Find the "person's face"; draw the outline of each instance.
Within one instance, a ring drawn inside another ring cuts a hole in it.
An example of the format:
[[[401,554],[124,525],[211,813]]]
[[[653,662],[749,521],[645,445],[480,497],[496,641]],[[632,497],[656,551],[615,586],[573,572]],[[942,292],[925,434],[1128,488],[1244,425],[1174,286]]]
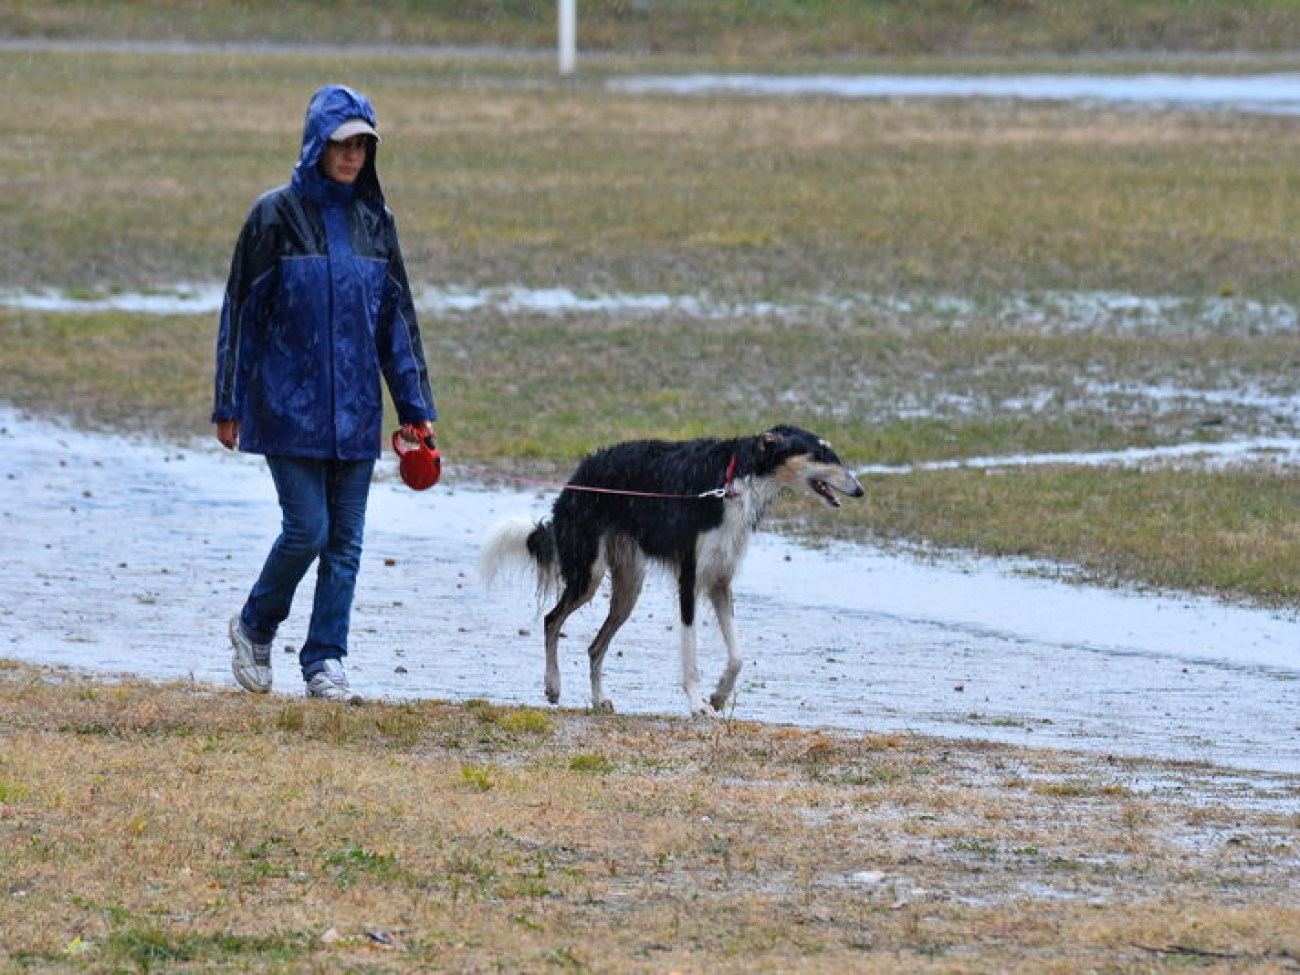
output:
[[[346,184],[355,181],[364,165],[369,149],[369,138],[363,135],[358,135],[341,142],[328,141],[321,157],[320,166],[325,176],[337,182]]]

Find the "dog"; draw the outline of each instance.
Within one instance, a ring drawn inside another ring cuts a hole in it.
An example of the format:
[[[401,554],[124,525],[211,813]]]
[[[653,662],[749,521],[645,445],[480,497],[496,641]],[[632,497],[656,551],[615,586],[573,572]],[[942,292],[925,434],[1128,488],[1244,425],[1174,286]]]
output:
[[[835,493],[858,499],[866,492],[825,439],[798,427],[781,424],[754,436],[731,439],[704,438],[686,441],[636,440],[611,445],[584,458],[555,501],[549,521],[507,520],[493,526],[482,548],[480,566],[489,585],[506,564],[532,566],[540,596],[559,595],[544,621],[546,699],[556,705],[562,693],[557,650],[563,624],[573,612],[594,598],[607,571],[612,579],[609,612],[589,648],[592,707],[598,711],[614,711],[602,687],[603,660],[616,632],[630,617],[642,590],[647,564],[658,563],[675,575],[680,616],[681,683],[693,715],[702,716],[722,711],[732,693],[743,662],[736,636],[731,585],[751,537],[778,494],[787,489],[810,494],[832,508],[841,507]],[[700,691],[695,624],[697,596],[704,594],[712,604],[727,651],[725,670],[707,702]]]

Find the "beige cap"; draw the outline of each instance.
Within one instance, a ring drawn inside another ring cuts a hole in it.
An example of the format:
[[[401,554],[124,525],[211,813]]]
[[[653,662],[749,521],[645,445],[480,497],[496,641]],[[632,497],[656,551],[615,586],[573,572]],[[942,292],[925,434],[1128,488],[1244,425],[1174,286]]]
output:
[[[344,141],[356,135],[364,135],[372,137],[378,142],[380,138],[375,128],[362,118],[357,117],[349,119],[336,128],[329,137],[329,141],[336,142]]]

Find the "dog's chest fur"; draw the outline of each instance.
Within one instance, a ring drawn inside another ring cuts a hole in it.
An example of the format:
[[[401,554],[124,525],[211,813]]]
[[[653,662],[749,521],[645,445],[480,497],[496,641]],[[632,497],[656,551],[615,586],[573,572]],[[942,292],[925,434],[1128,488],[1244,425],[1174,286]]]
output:
[[[744,478],[733,484],[733,496],[726,499],[722,521],[716,528],[702,533],[696,542],[698,588],[704,589],[719,581],[729,581],[734,575],[747,550],[749,540],[778,491],[780,486],[766,478]]]

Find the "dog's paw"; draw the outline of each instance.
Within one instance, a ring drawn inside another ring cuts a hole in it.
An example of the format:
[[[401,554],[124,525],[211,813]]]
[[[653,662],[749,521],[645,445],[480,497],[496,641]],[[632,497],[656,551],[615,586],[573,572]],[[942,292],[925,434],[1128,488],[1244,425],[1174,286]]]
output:
[[[724,693],[714,693],[709,700],[710,705],[715,712],[722,712],[726,707],[729,695]]]
[[[561,695],[559,689],[553,689],[548,687],[545,692],[545,696],[548,703],[554,705],[559,703]]]
[[[615,712],[614,704],[608,697],[597,701],[593,701],[592,706],[593,712],[611,714]]]
[[[698,719],[717,719],[719,716],[718,712],[710,705],[701,700],[691,707],[691,717]]]

